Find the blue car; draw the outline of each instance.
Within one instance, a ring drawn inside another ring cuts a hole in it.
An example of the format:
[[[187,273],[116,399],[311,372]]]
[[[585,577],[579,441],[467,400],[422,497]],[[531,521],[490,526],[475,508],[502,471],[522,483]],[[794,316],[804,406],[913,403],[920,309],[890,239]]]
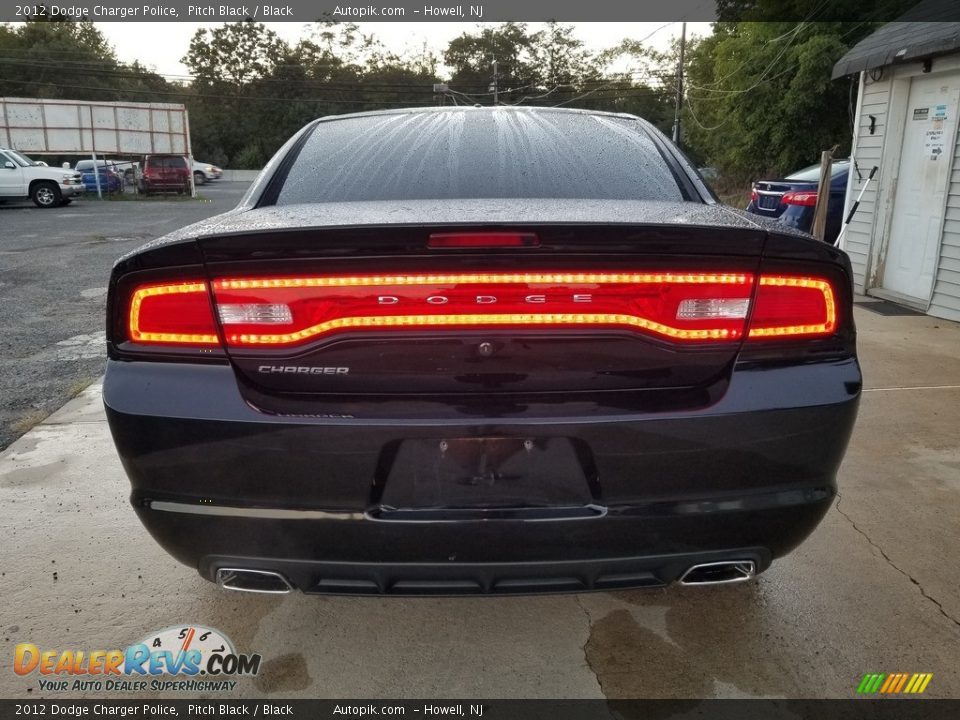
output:
[[[820,173],[820,165],[816,164],[795,172],[781,180],[769,180],[756,182],[753,186],[750,201],[746,210],[751,213],[777,220],[786,225],[807,232],[812,231],[814,213],[816,208]],[[833,161],[831,172],[830,192],[824,240],[831,244],[835,242],[842,224],[844,202],[850,167],[849,159]]]
[[[117,169],[113,164],[106,161],[97,161],[100,188],[102,192],[110,193],[121,192],[123,185],[123,180]],[[82,160],[77,163],[75,170],[82,174],[82,180],[87,192],[97,192],[97,179],[94,173],[94,160]]]

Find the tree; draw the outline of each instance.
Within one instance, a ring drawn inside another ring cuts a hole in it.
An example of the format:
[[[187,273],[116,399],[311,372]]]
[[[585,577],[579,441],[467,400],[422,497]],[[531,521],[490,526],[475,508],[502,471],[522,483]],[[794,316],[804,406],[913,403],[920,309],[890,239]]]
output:
[[[779,174],[816,161],[822,150],[838,145],[838,157],[849,152],[851,135],[850,84],[830,81],[832,66],[852,45],[872,30],[871,24],[861,22],[799,23],[777,22],[734,22],[717,24],[714,34],[691,47],[688,57],[684,124],[687,142],[728,177],[742,182],[764,174]]]
[[[595,61],[584,47],[583,42],[574,36],[574,26],[560,24],[556,22],[548,22],[545,30],[533,35],[531,51],[533,62],[540,72],[540,83],[548,88],[563,85],[576,85],[598,76],[598,70]]]
[[[263,24],[248,20],[240,22],[229,23],[211,30],[198,29],[192,38],[186,55],[182,60],[197,80],[209,83],[225,81],[239,88],[253,79],[263,77],[271,73],[285,53],[289,51],[287,44]]]
[[[515,90],[540,87],[542,76],[537,64],[535,53],[535,38],[528,33],[526,24],[509,22],[495,27],[483,27],[478,34],[465,33],[450,41],[444,53],[444,62],[453,69],[449,80],[451,87],[468,95],[485,96],[490,93],[494,78],[493,61],[497,61],[497,75],[498,89]]]
[[[168,89],[165,80],[138,64],[126,65],[118,61],[112,48],[99,30],[89,21],[74,22],[67,20],[31,20],[19,26],[0,25],[0,95],[45,98],[64,98],[84,100],[116,100],[125,99],[147,101],[163,98]]]
[[[593,108],[632,114],[644,118],[669,135],[674,115],[676,69],[679,47],[667,52],[660,52],[634,39],[624,39],[615,46],[603,51],[598,57],[607,88],[585,106]]]

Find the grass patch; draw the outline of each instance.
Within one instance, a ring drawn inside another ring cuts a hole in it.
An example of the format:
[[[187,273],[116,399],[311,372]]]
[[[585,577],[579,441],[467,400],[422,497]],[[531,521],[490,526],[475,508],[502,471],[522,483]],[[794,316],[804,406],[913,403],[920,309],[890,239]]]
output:
[[[726,193],[722,193],[718,192],[717,194],[722,203],[740,209],[745,209],[750,201],[751,190],[748,188]]]
[[[82,378],[75,381],[68,387],[67,392],[70,398],[75,398],[85,390],[93,382],[93,378]]]
[[[20,418],[12,423],[10,427],[17,436],[22,435],[26,433],[49,416],[47,413],[42,411],[37,410],[24,415]]]

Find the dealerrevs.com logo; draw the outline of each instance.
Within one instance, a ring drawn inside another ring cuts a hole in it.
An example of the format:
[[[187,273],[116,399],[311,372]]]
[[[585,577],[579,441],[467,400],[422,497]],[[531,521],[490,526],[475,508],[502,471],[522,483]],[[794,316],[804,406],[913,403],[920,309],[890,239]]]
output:
[[[200,692],[233,690],[238,682],[233,677],[255,676],[259,671],[261,660],[260,654],[238,654],[230,639],[218,630],[198,625],[169,627],[148,635],[139,642],[120,650],[43,649],[32,643],[20,643],[15,646],[14,672],[22,677],[37,673],[40,691],[109,691],[113,692],[168,691]]]

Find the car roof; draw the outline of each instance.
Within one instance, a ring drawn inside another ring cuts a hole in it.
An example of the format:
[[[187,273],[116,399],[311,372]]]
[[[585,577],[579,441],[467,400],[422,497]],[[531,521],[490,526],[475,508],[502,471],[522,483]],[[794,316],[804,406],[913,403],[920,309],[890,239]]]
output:
[[[648,122],[638,116],[626,113],[620,113],[596,110],[560,107],[511,105],[482,106],[476,105],[458,105],[456,106],[425,106],[402,108],[392,108],[386,109],[324,116],[317,119],[322,122],[363,117],[415,114],[433,114],[457,112],[470,113],[486,113],[503,112],[545,114],[592,115],[636,120]]]

